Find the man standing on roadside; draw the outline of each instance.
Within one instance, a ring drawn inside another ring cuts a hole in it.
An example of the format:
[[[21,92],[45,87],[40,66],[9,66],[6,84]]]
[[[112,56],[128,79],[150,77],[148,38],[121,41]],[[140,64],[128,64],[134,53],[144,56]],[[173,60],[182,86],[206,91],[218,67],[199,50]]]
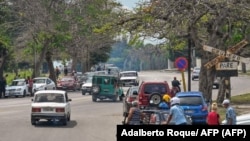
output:
[[[27,78],[28,86],[28,90],[30,94],[30,96],[33,96],[33,90],[32,92],[33,85],[33,81],[30,77],[29,75]]]
[[[233,107],[230,106],[230,100],[229,99],[225,99],[222,104],[226,109],[226,125],[236,125],[236,113]]]
[[[8,75],[7,73],[6,75],[1,77],[0,80],[0,98],[3,97],[4,99],[5,95],[6,88],[7,82],[6,78]]]

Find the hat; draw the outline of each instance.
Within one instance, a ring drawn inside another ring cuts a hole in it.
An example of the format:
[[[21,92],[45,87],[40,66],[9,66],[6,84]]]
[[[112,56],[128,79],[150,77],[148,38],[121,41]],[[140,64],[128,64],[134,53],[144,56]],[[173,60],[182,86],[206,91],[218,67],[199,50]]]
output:
[[[167,94],[166,93],[163,97],[163,100],[166,102],[170,102],[171,97]]]
[[[224,105],[225,104],[229,104],[231,102],[227,99],[225,99],[222,104]]]

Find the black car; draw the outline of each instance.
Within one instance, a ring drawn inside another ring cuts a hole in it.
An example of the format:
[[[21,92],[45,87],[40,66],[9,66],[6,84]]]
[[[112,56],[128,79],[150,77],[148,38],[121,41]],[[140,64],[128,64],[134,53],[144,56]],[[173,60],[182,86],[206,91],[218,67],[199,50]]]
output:
[[[128,112],[131,106],[132,106],[132,102],[135,100],[136,100],[138,93],[138,91],[139,87],[137,86],[131,86],[127,91],[123,99],[123,112]]]
[[[152,109],[150,110],[142,110],[142,111],[144,114],[144,118],[143,118],[141,123],[143,124],[141,125],[161,125],[165,122],[166,122],[167,119],[169,115],[169,110],[163,110],[159,109],[159,110]],[[185,115],[188,122],[187,123],[188,125],[192,125],[192,120],[191,116],[187,115]],[[174,121],[172,119],[170,122],[170,125],[175,125]]]

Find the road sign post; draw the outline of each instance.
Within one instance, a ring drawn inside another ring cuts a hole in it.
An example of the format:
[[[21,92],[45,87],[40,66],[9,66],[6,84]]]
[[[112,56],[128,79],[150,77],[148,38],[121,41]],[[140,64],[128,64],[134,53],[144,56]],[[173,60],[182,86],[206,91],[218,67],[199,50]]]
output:
[[[184,73],[186,68],[188,67],[188,60],[184,57],[178,57],[175,61],[175,66],[179,69],[177,70],[181,71],[182,75],[183,88],[186,93],[186,86]]]

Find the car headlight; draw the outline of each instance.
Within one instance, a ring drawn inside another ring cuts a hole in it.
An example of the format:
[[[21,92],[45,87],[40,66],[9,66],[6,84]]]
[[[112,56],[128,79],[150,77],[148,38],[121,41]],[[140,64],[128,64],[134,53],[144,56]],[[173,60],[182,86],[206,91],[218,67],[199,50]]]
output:
[[[86,87],[82,86],[82,89],[88,89]]]
[[[17,91],[21,91],[23,89],[19,88],[17,89],[15,90]]]
[[[45,88],[45,85],[43,85],[38,88]]]

